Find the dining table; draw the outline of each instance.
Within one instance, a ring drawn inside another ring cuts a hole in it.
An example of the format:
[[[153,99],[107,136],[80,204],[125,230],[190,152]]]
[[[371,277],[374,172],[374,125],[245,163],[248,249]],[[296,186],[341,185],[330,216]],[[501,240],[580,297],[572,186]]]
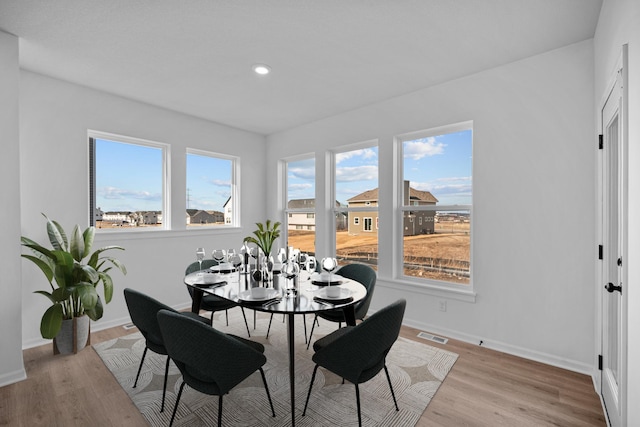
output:
[[[302,270],[297,277],[288,277],[276,271],[270,281],[256,281],[250,273],[241,272],[230,266],[218,265],[205,270],[196,271],[185,276],[184,283],[193,288],[193,296],[192,311],[198,314],[203,294],[216,295],[249,309],[274,314],[278,313],[287,316],[287,336],[289,355],[289,371],[291,415],[291,425],[295,427],[295,349],[294,332],[296,315],[314,314],[326,311],[339,309],[343,310],[346,325],[355,326],[355,304],[366,297],[367,291],[363,285],[355,280],[343,277],[338,274],[334,274],[328,277],[319,273]],[[254,288],[263,288],[258,295]],[[329,287],[334,288],[331,293]]]

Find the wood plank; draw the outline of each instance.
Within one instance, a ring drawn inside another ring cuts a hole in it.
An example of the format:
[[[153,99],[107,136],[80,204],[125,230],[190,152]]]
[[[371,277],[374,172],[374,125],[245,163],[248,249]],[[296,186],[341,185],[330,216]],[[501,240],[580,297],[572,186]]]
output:
[[[607,426],[600,401],[588,376],[451,339],[444,345],[417,338],[418,329],[403,327],[401,333],[403,337],[457,353],[460,357],[419,421],[418,426],[449,426],[456,425],[479,426],[538,426],[542,425],[583,426]],[[33,426],[83,426],[88,425],[147,426],[146,421],[91,347],[85,348],[75,355],[53,356],[50,344],[24,351],[25,368],[28,376],[27,380],[0,388],[0,425]],[[132,333],[120,326],[92,333],[93,344]]]

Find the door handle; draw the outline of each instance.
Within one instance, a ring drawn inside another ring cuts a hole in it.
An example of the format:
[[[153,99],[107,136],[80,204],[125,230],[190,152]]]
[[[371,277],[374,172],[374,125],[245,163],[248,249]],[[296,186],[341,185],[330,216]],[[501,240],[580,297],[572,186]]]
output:
[[[609,293],[613,293],[615,291],[622,293],[622,286],[615,286],[613,283],[609,282],[605,287],[605,288]]]

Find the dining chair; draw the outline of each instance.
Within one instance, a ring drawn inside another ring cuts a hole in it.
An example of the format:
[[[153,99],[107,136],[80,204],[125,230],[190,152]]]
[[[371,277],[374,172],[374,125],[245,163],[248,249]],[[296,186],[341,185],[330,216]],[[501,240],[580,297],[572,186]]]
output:
[[[345,265],[337,270],[336,274],[359,282],[366,288],[367,294],[365,298],[354,305],[356,320],[363,320],[368,312],[374,291],[377,277],[375,270],[371,267],[365,264],[354,263]],[[324,311],[315,315],[311,330],[307,344],[307,349],[309,348],[314,329],[317,322],[318,317],[330,321],[338,323],[340,329],[342,321],[346,323],[343,310],[337,308],[336,310]]]
[[[401,299],[378,311],[356,326],[349,326],[339,329],[315,342],[313,346],[315,354],[311,358],[316,364],[312,375],[303,413],[305,416],[317,370],[321,366],[355,385],[359,426],[362,426],[359,385],[368,381],[374,377],[384,368],[396,410],[399,410],[386,363],[386,357],[399,335],[406,306],[406,300]]]
[[[162,310],[156,315],[168,353],[182,374],[183,381],[180,387],[170,422],[171,427],[175,418],[176,413],[185,384],[202,393],[218,396],[218,426],[222,425],[223,396],[258,370],[261,375],[273,417],[275,417],[275,412],[264,372],[262,368],[266,362],[263,345],[244,339],[240,340],[194,320],[166,310]]]
[[[179,313],[168,306],[145,294],[130,288],[125,288],[124,294],[129,313],[132,321],[142,334],[146,342],[142,357],[133,387],[136,388],[137,384],[148,348],[159,355],[167,355],[165,370],[163,393],[161,408],[160,412],[163,412],[165,400],[168,370],[169,366],[169,358],[160,330],[157,319],[157,312],[163,309],[177,313],[182,316],[191,318],[208,325],[208,319],[191,312],[181,312]]]
[[[211,326],[213,323],[213,317],[215,312],[224,310],[225,312],[227,326],[229,325],[228,318],[228,310],[237,306],[241,308],[248,336],[250,337],[250,333],[245,313],[243,307],[234,302],[215,295],[205,294],[202,299],[199,309],[211,312]],[[186,268],[185,275],[195,272],[201,269],[206,269],[219,264],[217,261],[212,259],[206,259],[202,261],[202,265],[197,261],[192,263]],[[194,298],[194,290],[191,286],[187,286],[187,289],[192,299]]]

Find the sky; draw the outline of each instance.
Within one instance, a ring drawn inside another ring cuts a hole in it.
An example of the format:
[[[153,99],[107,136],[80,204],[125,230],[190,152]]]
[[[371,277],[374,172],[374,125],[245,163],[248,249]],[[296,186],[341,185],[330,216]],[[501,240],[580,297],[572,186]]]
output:
[[[402,145],[404,179],[409,180],[412,188],[424,191],[429,191],[439,200],[438,205],[456,205],[471,204],[472,164],[472,130],[467,130],[443,135],[404,141]],[[378,147],[374,147],[360,149],[336,154],[336,197],[339,202],[346,205],[347,200],[365,191],[378,188]],[[313,158],[288,163],[287,173],[288,193],[288,200],[308,198],[315,198],[315,163]]]
[[[96,205],[105,212],[114,211],[127,211],[162,210],[162,150],[158,148],[96,139]],[[187,207],[193,209],[214,210],[223,211],[223,206],[231,193],[231,160],[192,154],[187,154],[187,182],[188,194]]]
[[[97,139],[96,144],[96,205],[105,212],[118,211],[162,210],[162,150],[157,148]],[[402,142],[404,179],[410,180],[411,187],[424,191],[429,191],[439,200],[438,205],[450,205],[471,204],[472,130],[466,130],[449,134],[406,141]],[[191,209],[216,210],[220,212],[231,193],[232,160],[188,153],[187,158],[187,207]],[[347,200],[361,193],[378,187],[378,147],[373,147],[344,152],[336,153],[336,200],[346,205]],[[315,198],[315,158],[287,162],[288,200],[296,199]]]

